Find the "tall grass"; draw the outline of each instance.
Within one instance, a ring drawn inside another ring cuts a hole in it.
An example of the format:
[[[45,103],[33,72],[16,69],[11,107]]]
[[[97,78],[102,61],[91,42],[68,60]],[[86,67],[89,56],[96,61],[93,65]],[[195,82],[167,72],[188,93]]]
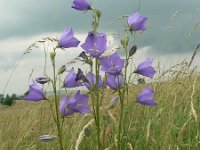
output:
[[[123,133],[122,143],[123,149],[130,149],[141,150],[146,149],[161,150],[187,149],[196,150],[200,149],[200,123],[199,119],[200,109],[200,75],[193,69],[188,70],[187,66],[181,65],[181,67],[175,67],[173,72],[168,73],[168,75],[162,76],[149,85],[155,90],[155,98],[159,105],[155,107],[145,107],[135,103],[137,94],[147,84],[135,85],[130,85],[129,97],[129,101],[125,103],[125,117],[123,121],[123,125],[125,129]],[[37,103],[19,101],[11,107],[0,106],[0,149],[5,150],[18,149],[22,150],[41,149],[56,150],[58,143],[57,138],[51,142],[43,142],[39,141],[39,136],[45,134],[56,135],[56,126],[51,116],[51,113],[48,108],[48,103],[44,101]],[[93,119],[91,115],[82,116],[76,114],[75,117],[68,118],[64,121],[63,132],[63,142],[65,149],[69,150],[74,149],[86,150],[95,149],[95,136],[96,132]],[[119,106],[116,107],[109,111],[105,108],[113,97],[113,95],[108,89],[105,93],[103,102],[104,108],[100,110],[104,114],[101,121],[103,125],[101,133],[101,138],[103,142],[103,148],[107,150],[109,149],[114,150],[116,149],[117,139],[117,133],[118,129],[116,120],[119,116]]]

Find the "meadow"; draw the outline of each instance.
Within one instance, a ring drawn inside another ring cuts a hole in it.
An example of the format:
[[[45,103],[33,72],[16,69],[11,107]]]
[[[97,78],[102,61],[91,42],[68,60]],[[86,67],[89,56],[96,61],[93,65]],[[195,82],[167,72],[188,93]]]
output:
[[[32,43],[25,51],[20,58],[20,62],[24,56],[29,54],[36,50],[40,49],[44,51],[44,66],[40,65],[41,70],[43,67],[43,72],[36,76],[33,69],[29,76],[28,82],[32,81],[27,92],[20,97],[19,100],[13,100],[17,95],[3,97],[7,87],[19,64],[15,65],[1,95],[0,114],[0,150],[200,150],[200,123],[199,119],[200,109],[200,81],[199,68],[193,62],[200,47],[200,43],[196,46],[189,62],[185,60],[165,70],[161,65],[159,58],[155,68],[156,60],[148,57],[137,65],[133,63],[135,58],[133,56],[141,49],[136,40],[148,28],[147,21],[148,17],[140,14],[141,0],[138,1],[137,11],[134,10],[129,16],[122,16],[117,19],[125,21],[122,30],[123,34],[99,32],[99,28],[102,15],[102,11],[96,8],[87,0],[73,0],[71,8],[91,15],[92,21],[85,42],[79,40],[76,36],[77,32],[73,31],[72,27],[66,27],[60,38],[48,36]],[[61,50],[67,53],[70,48],[75,48],[83,50],[74,58],[65,62],[61,66],[58,62],[58,57]],[[108,39],[110,35],[120,36],[112,40],[118,40],[118,44],[115,48]],[[200,22],[196,22],[188,36],[188,40],[195,31]],[[170,30],[175,17],[180,11],[176,11],[171,17],[169,24]],[[51,75],[46,69],[52,66]],[[83,65],[87,65],[86,71]]]
[[[155,99],[159,104],[155,107],[144,106],[134,102],[139,91],[141,91],[146,84],[134,85],[130,85],[129,90],[129,97],[125,103],[125,117],[123,121],[124,127],[123,140],[122,138],[123,149],[132,150],[196,150],[200,149],[200,122],[199,118],[200,110],[200,77],[195,69],[188,69],[187,65],[183,65],[180,67],[174,67],[173,70],[165,75],[160,74],[153,82],[148,84],[155,90]],[[57,139],[49,142],[43,142],[39,140],[39,136],[45,134],[56,136],[56,125],[52,117],[51,112],[48,108],[48,104],[46,101],[36,102],[17,101],[14,105],[10,107],[0,106],[0,116],[1,120],[0,125],[0,149],[3,150],[36,150],[40,149],[45,150],[54,150],[58,149],[58,143]],[[70,150],[76,149],[85,150],[90,150],[94,149],[95,141],[95,129],[93,117],[89,114],[84,116],[77,114],[75,116],[67,118],[63,123],[63,141],[65,149]],[[119,116],[119,106],[109,110],[106,109],[111,99],[112,91],[107,88],[102,102],[104,107],[102,108],[101,113],[103,114],[101,119],[102,125],[101,139],[104,150],[115,150],[117,134],[117,120]]]

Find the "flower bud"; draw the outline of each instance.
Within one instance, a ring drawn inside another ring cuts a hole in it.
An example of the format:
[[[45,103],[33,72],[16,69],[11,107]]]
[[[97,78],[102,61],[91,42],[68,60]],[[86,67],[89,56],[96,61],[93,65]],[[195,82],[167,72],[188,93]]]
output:
[[[79,68],[78,67],[78,72],[76,76],[76,80],[75,78],[76,82],[80,80],[82,80],[84,82],[88,82],[89,83],[88,79],[86,77],[83,73],[81,69]]]
[[[137,46],[135,45],[133,45],[129,51],[129,57],[133,56],[136,52],[137,50]]]
[[[120,101],[120,97],[118,96],[115,97],[111,100],[109,104],[108,109],[114,108],[119,102]]]
[[[53,136],[47,135],[43,135],[38,138],[43,142],[47,142],[52,141],[57,137]]]
[[[84,127],[84,132],[86,136],[89,136],[90,131],[88,127],[86,127],[85,129]]]
[[[50,81],[51,80],[47,77],[39,77],[35,79],[36,82],[40,84],[44,84]]]
[[[55,52],[51,52],[50,54],[50,58],[53,66],[55,65],[54,62],[56,54]]]
[[[83,50],[79,55],[79,57],[83,58],[85,60],[89,59],[88,58],[85,52]]]
[[[58,75],[63,74],[61,73],[65,72],[66,68],[66,67],[67,66],[63,65],[59,68],[58,73]]]
[[[99,19],[101,16],[101,11],[97,9],[96,10],[96,14]]]

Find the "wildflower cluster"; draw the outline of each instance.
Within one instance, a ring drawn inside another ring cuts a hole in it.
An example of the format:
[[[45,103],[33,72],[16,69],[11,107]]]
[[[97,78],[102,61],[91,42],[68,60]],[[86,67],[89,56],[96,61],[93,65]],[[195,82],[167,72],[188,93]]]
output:
[[[51,53],[50,55],[54,72],[53,79],[45,76],[36,78],[32,85],[30,85],[28,94],[23,99],[27,101],[32,101],[49,100],[40,84],[44,85],[45,84],[51,82],[54,90],[54,98],[56,110],[56,119],[60,149],[63,149],[61,128],[60,125],[60,117],[70,117],[75,113],[86,114],[92,112],[95,122],[97,139],[96,140],[98,149],[102,149],[101,139],[100,135],[101,131],[101,98],[103,94],[101,89],[110,88],[119,94],[115,96],[108,107],[109,110],[118,104],[120,104],[120,116],[118,125],[119,127],[117,148],[121,149],[122,132],[123,128],[122,121],[124,116],[123,112],[124,106],[124,100],[127,93],[126,92],[129,87],[127,69],[130,58],[136,53],[137,47],[136,45],[131,46],[129,51],[129,34],[132,35],[132,32],[142,31],[146,29],[146,25],[147,17],[141,16],[137,11],[128,17],[127,26],[125,30],[126,32],[126,36],[121,42],[122,47],[125,51],[125,58],[121,57],[117,51],[114,52],[108,56],[103,55],[107,49],[107,38],[106,33],[99,32],[97,31],[102,13],[97,9],[92,8],[92,7],[88,0],[73,0],[72,4],[72,8],[79,11],[91,11],[93,18],[92,27],[82,45],[79,45],[80,41],[74,36],[73,28],[66,28],[60,38],[57,45]],[[79,56],[82,58],[85,63],[89,65],[90,71],[86,74],[79,68],[76,69],[72,67],[64,79],[63,83],[63,87],[67,89],[76,87],[85,86],[88,90],[90,94],[83,94],[80,90],[76,92],[76,94],[70,98],[69,96],[63,97],[60,100],[58,106],[56,82],[57,84],[57,75],[64,74],[67,66],[63,65],[56,75],[55,69],[55,58],[57,49],[62,48],[78,47],[80,46],[83,50]],[[154,100],[154,91],[150,87],[146,87],[143,91],[140,92],[136,99],[139,104],[154,106],[158,104]],[[156,72],[152,66],[153,60],[148,58],[140,63],[134,73],[142,75],[146,77],[153,78]],[[91,97],[91,108],[88,103],[89,97]]]

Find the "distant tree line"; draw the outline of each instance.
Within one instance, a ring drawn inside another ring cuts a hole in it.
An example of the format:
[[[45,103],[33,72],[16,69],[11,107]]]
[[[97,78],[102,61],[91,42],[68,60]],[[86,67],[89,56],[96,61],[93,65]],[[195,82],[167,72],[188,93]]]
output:
[[[17,94],[8,95],[8,93],[5,97],[3,94],[0,94],[0,102],[3,106],[4,105],[10,106],[15,103],[16,100],[19,100],[23,97],[19,96],[15,95]]]

